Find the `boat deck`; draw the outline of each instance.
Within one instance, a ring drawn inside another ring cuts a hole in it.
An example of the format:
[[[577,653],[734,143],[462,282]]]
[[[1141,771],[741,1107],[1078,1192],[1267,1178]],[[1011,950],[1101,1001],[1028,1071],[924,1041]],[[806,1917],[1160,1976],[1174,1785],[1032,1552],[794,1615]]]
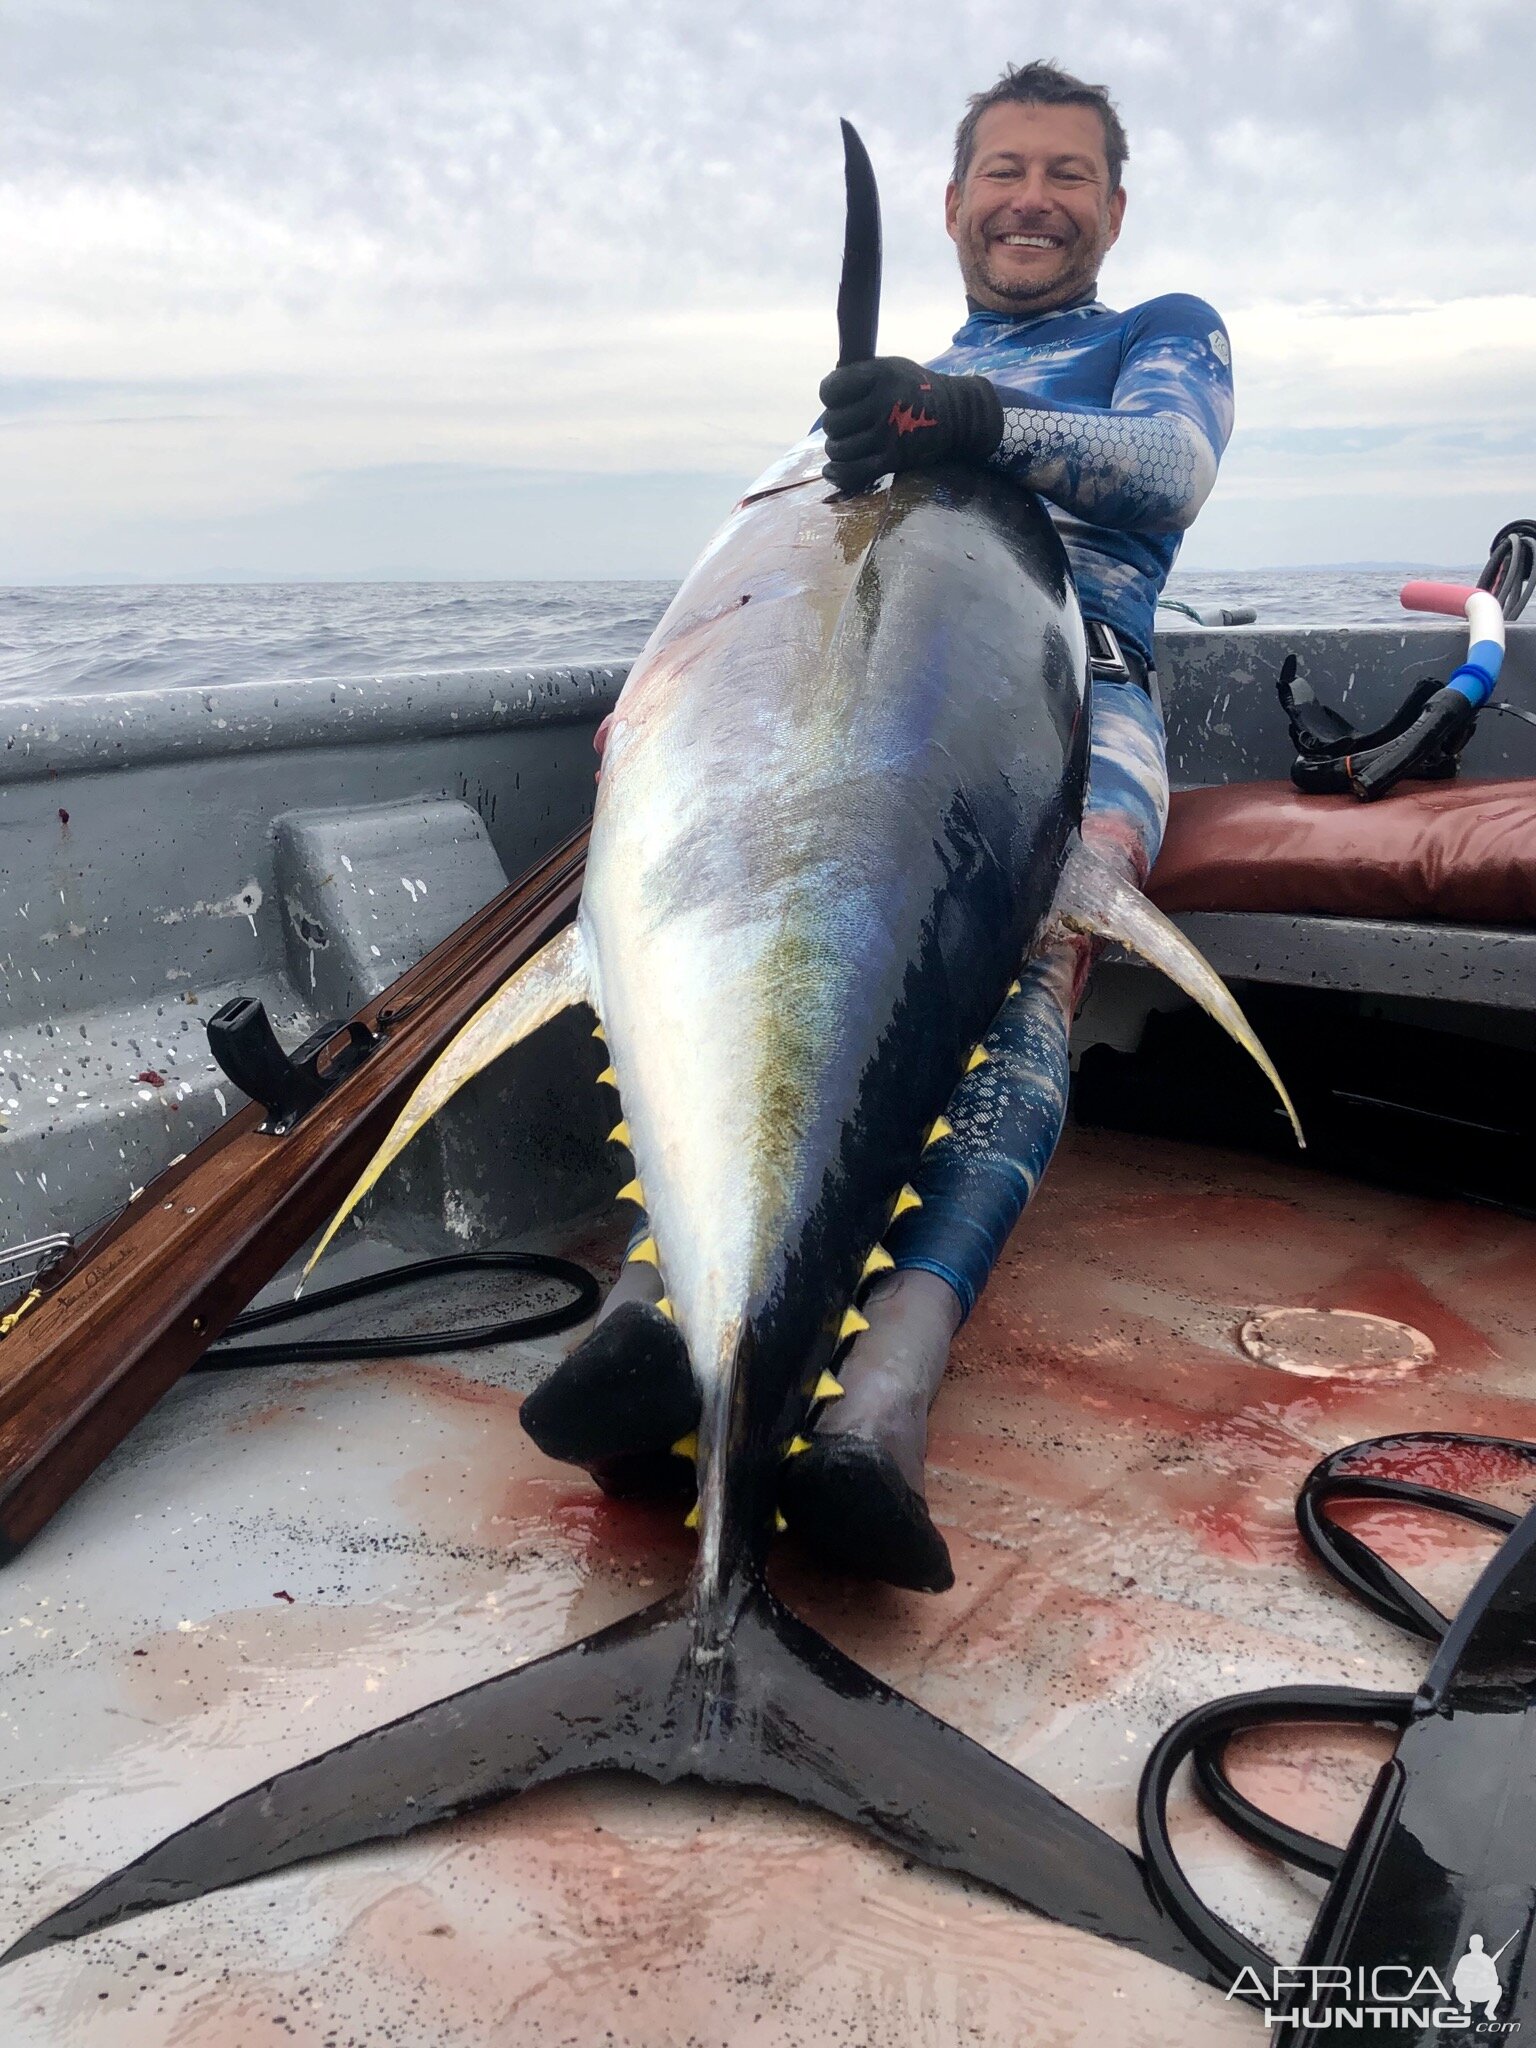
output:
[[[1290,1510],[1300,1479],[1325,1451],[1388,1430],[1444,1428],[1536,1439],[1536,1225],[1486,1210],[1409,1198],[1236,1154],[1074,1131],[966,1331],[933,1421],[933,1499],[956,1556],[957,1588],[941,1599],[819,1580],[784,1546],[779,1590],[844,1649],[1129,1841],[1135,1783],[1150,1741],[1183,1709],[1226,1692],[1290,1680],[1412,1688],[1424,1649],[1352,1605],[1301,1553]],[[518,1401],[566,1339],[487,1354],[204,1376],[182,1384],[22,1558],[1,1573],[0,1941],[223,1798],[344,1738],[615,1619],[682,1582],[692,1548],[677,1511],[616,1505],[536,1452],[517,1426]],[[775,1800],[605,1778],[562,1785],[450,1826],[189,1903],[28,1959],[0,1976],[0,2017],[11,2048],[206,2048],[271,2040],[334,2048],[583,2043],[772,2048],[777,2044],[1212,2043],[1263,2038],[1251,2012],[1092,1937],[1059,1928],[978,1887],[918,1869],[850,1829]],[[1383,1746],[1364,1732],[1247,1743],[1239,1781],[1289,1817],[1342,1840]],[[1238,1846],[1185,1806],[1177,1836],[1208,1894],[1287,1960],[1296,1954],[1319,1887]],[[1371,1534],[1445,1605],[1470,1581],[1489,1540],[1463,1527],[1376,1509]],[[1429,1346],[1354,1318],[1291,1315],[1240,1336],[1255,1311],[1350,1309],[1411,1327]],[[1523,1498],[1501,1463],[1461,1460],[1459,1483],[1511,1503]],[[607,1222],[569,1248],[610,1272],[619,1241]]]

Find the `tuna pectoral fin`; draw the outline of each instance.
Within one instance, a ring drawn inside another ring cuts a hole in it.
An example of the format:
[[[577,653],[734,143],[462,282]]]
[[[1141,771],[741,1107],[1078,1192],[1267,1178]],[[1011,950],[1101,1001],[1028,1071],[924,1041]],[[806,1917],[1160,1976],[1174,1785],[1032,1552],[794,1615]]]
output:
[[[460,1029],[417,1086],[384,1141],[337,1211],[303,1270],[306,1279],[347,1217],[421,1128],[477,1073],[566,1008],[591,998],[586,954],[578,925],[567,926],[511,976]]]
[[[1137,1857],[1019,1772],[878,1681],[754,1586],[744,1590],[734,1627],[720,1644],[702,1647],[686,1596],[663,1603],[577,1644],[431,1705],[277,1777],[192,1824],[29,1931],[1,1962],[145,1911],[369,1841],[395,1836],[555,1778],[600,1768],[626,1769],[665,1783],[690,1776],[715,1784],[771,1789],[860,1826],[905,1855],[980,1880],[1050,1917],[1110,1938],[1199,1979],[1210,1972],[1152,1900]]]
[[[1053,904],[1053,921],[1069,930],[1113,941],[1147,960],[1209,1014],[1252,1056],[1275,1088],[1300,1146],[1306,1146],[1296,1109],[1281,1078],[1229,989],[1211,966],[1164,914],[1155,908],[1142,893],[1121,877],[1079,840],[1074,841]]]

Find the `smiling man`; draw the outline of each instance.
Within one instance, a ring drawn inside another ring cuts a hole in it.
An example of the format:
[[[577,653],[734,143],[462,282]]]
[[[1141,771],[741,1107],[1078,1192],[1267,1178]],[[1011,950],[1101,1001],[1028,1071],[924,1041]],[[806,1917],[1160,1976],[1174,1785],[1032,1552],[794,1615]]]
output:
[[[1229,343],[1219,315],[1197,298],[1173,294],[1115,313],[1095,296],[1101,263],[1120,235],[1126,209],[1124,129],[1107,94],[1044,62],[1008,71],[991,90],[974,98],[958,131],[945,215],[967,292],[970,317],[947,352],[926,368],[904,358],[882,357],[834,371],[822,384],[828,478],[846,491],[865,488],[881,475],[958,459],[994,465],[1045,497],[1066,545],[1098,658],[1114,668],[1120,655],[1140,683],[1151,662],[1155,603],[1186,530],[1210,492],[1233,419]]]
[[[1138,886],[1159,848],[1168,802],[1162,726],[1151,668],[1155,603],[1185,530],[1209,493],[1231,425],[1230,351],[1219,316],[1199,299],[1171,295],[1119,314],[1097,300],[1098,270],[1123,224],[1126,136],[1108,95],[1047,63],[1016,68],[972,101],[959,129],[946,210],[971,313],[949,351],[930,367],[889,356],[835,370],[822,384],[827,476],[839,490],[863,490],[893,472],[956,461],[995,465],[1046,500],[1072,563],[1092,653],[1090,789],[1083,838]],[[837,1368],[841,1394],[823,1404],[809,1438],[786,1464],[781,1503],[791,1531],[829,1564],[916,1589],[941,1590],[954,1581],[948,1549],[925,1503],[926,1421],[955,1337],[1048,1164],[1064,1122],[1069,1078],[1068,1027],[1092,961],[1091,941],[1063,937],[1029,961],[984,1046],[986,1057],[962,1080],[914,1184],[922,1202],[887,1233],[894,1269],[875,1278],[861,1306],[868,1323]],[[657,1309],[662,1291],[643,1222],[593,1332],[523,1404],[523,1425],[548,1454],[588,1466],[611,1493],[649,1492],[679,1483],[677,1455],[697,1422],[698,1396],[679,1334]]]

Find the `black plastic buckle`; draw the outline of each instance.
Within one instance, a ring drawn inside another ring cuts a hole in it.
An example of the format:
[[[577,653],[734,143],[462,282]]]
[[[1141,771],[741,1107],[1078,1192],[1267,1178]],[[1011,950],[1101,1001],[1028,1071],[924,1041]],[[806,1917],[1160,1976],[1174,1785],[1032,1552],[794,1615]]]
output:
[[[359,1020],[332,1020],[322,1025],[290,1056],[280,1045],[261,1000],[240,995],[223,1004],[208,1021],[207,1032],[211,1054],[228,1080],[268,1112],[262,1129],[274,1134],[286,1133],[346,1075],[355,1069],[379,1042],[378,1036]],[[321,1058],[340,1036],[344,1041],[324,1066]]]

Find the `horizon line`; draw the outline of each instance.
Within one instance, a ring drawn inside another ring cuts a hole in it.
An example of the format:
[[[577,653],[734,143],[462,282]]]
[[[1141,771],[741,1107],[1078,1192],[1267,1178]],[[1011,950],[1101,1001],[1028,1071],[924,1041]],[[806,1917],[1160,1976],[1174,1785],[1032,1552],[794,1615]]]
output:
[[[424,587],[469,585],[488,588],[521,585],[657,584],[681,582],[687,569],[647,575],[452,576],[391,572],[346,576],[303,573],[280,575],[261,573],[160,577],[87,571],[75,575],[0,583],[0,595],[46,590],[149,589]],[[1175,569],[1170,582],[1184,576],[1221,576],[1298,575],[1312,573],[1422,572],[1428,568],[1476,572],[1468,563],[1449,564],[1424,558],[1397,557],[1378,560],[1367,559]]]

